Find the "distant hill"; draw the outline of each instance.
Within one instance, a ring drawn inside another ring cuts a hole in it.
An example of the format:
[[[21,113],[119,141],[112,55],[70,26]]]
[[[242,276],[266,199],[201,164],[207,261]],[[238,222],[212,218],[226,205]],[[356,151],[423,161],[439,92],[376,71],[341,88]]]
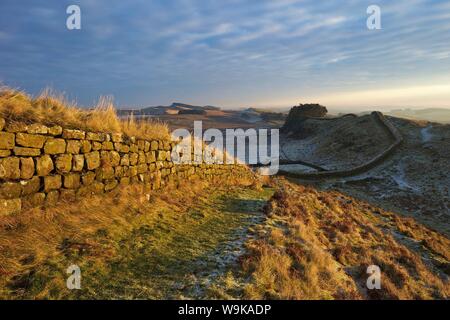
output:
[[[390,112],[386,112],[385,114],[397,117],[410,119],[417,120],[424,120],[432,122],[446,123],[450,123],[450,109],[438,108],[425,108],[423,109],[399,109],[391,110]]]
[[[221,109],[218,107],[208,105],[204,106],[198,106],[181,103],[175,102],[168,106],[155,106],[147,107],[140,109],[121,109],[117,111],[120,116],[124,116],[132,114],[138,116],[147,115],[184,114],[204,114],[208,111],[218,111]]]

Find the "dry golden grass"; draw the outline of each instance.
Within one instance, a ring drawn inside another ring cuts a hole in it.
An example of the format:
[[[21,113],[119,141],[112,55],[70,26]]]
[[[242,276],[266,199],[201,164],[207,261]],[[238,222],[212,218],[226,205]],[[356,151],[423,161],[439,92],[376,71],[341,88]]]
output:
[[[48,125],[59,125],[66,128],[73,128],[96,132],[121,132],[128,136],[133,136],[143,139],[160,139],[164,140],[170,138],[169,133],[168,126],[160,121],[156,120],[147,120],[137,121],[132,118],[124,120],[118,117],[111,98],[105,97],[101,97],[95,107],[90,110],[78,108],[74,103],[67,101],[63,95],[54,94],[51,90],[45,90],[38,96],[33,98],[23,92],[5,87],[0,88],[0,116],[12,122],[37,123]]]
[[[254,299],[274,298],[282,299],[447,299],[450,295],[450,287],[448,279],[450,240],[412,221],[384,211],[337,192],[322,192],[281,180],[278,191],[266,207],[266,211],[269,216],[268,229],[262,239],[253,241],[248,245],[252,253],[243,261],[244,269],[251,273],[253,280],[246,288],[246,297]],[[378,265],[381,269],[381,290],[367,290],[366,285],[367,276],[366,271],[369,265]],[[424,246],[410,246],[411,239],[418,242]],[[408,238],[395,237],[399,235]]]

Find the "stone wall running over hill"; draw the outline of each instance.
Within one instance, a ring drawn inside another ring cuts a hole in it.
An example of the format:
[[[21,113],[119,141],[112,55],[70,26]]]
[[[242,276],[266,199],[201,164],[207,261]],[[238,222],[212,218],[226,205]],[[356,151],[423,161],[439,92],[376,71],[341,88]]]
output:
[[[175,144],[172,142],[155,140],[151,141],[141,140],[117,134],[86,132],[80,130],[66,129],[59,126],[48,127],[38,124],[7,123],[0,117],[0,216],[16,213],[25,208],[55,204],[62,200],[74,200],[80,197],[111,191],[121,184],[142,183],[149,189],[157,189],[172,181],[176,182],[185,179],[193,179],[197,177],[207,179],[217,176],[237,176],[250,175],[251,171],[246,166],[238,165],[176,165],[171,160],[171,151]]]
[[[371,159],[360,165],[349,169],[343,170],[324,171],[300,173],[283,170],[279,170],[278,174],[301,179],[316,179],[329,178],[346,177],[363,173],[373,168],[381,163],[394,152],[403,141],[403,137],[396,127],[380,112],[374,111],[371,114],[382,129],[386,132],[389,143],[389,147],[378,154]],[[298,163],[302,164],[305,162],[297,161],[291,161],[290,164]]]

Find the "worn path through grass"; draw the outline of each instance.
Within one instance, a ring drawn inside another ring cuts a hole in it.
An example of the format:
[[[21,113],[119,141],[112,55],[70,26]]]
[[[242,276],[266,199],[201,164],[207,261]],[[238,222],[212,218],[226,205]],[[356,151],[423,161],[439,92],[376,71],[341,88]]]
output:
[[[203,298],[219,276],[238,267],[237,260],[244,252],[244,243],[252,236],[249,228],[264,221],[262,208],[273,193],[272,189],[255,190],[250,188],[235,187],[228,190],[215,190],[209,194],[201,194],[185,211],[180,212],[180,208],[162,207],[152,219],[142,218],[142,223],[118,243],[119,248],[115,258],[105,264],[104,268],[87,264],[83,268],[82,290],[73,292],[68,298],[168,299]]]

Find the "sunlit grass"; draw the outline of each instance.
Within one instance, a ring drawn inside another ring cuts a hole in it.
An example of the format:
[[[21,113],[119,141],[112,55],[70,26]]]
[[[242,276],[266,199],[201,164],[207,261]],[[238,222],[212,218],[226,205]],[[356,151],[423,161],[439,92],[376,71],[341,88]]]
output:
[[[0,89],[0,116],[11,122],[40,123],[46,125],[57,125],[67,128],[72,128],[86,130],[96,132],[105,132],[110,133],[121,132],[128,136],[133,136],[144,139],[170,139],[168,125],[160,121],[147,119],[138,121],[132,118],[122,119],[118,117],[111,97],[101,97],[96,105],[90,109],[81,109],[74,103],[67,100],[62,94],[58,94],[50,90],[44,90],[41,94],[36,97],[32,97],[21,91],[4,87]]]

